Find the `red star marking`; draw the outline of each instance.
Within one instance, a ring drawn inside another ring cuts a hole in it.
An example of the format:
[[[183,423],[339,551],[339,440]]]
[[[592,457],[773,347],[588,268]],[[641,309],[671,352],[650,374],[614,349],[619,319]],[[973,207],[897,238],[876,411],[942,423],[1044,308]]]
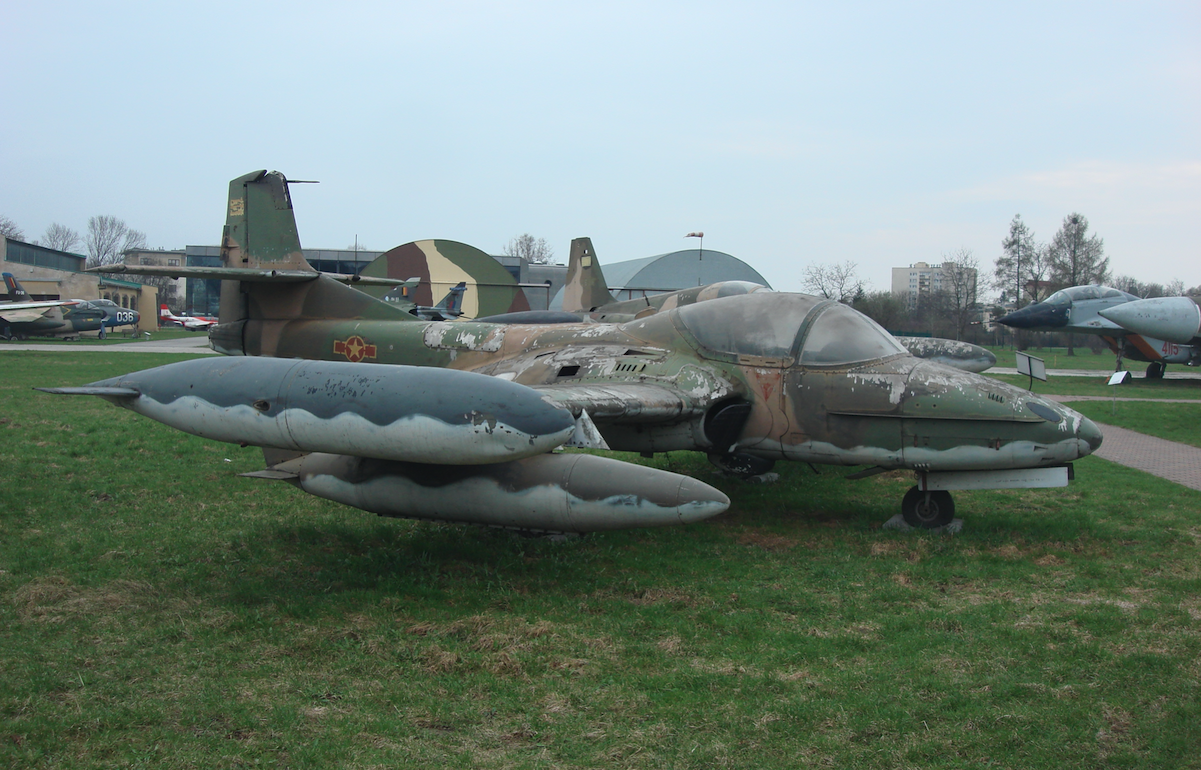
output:
[[[335,340],[333,348],[335,354],[345,356],[349,362],[359,362],[366,358],[375,359],[377,352],[376,345],[367,343],[357,334],[345,340]]]

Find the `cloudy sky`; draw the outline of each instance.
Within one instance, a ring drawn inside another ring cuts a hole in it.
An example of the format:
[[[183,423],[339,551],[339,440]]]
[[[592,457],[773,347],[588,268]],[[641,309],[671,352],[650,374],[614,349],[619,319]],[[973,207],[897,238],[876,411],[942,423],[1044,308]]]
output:
[[[219,242],[228,180],[261,167],[321,183],[293,189],[300,232],[306,247],[342,248],[358,240],[374,250],[434,236],[463,241],[494,253],[523,231],[547,239],[564,261],[571,237],[591,235],[603,264],[691,247],[684,234],[703,229],[705,247],[727,251],[756,267],[778,290],[800,290],[804,265],[852,260],[873,288],[889,288],[890,267],[940,259],[966,247],[989,269],[1016,213],[1046,242],[1069,213],[1081,212],[1104,240],[1114,273],[1201,285],[1201,6],[1196,2],[993,3],[611,2],[324,2],[86,3],[45,1],[6,7],[6,39],[0,50],[4,119],[0,121],[0,213],[16,221],[33,240],[55,221],[83,231],[91,214],[116,214],[165,249]]]

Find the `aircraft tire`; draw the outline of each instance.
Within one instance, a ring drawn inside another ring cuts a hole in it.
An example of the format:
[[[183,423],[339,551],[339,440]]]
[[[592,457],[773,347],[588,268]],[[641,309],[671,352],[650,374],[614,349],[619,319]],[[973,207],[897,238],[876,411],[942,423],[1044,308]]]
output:
[[[1166,367],[1162,362],[1154,362],[1148,365],[1146,373],[1146,379],[1162,379],[1164,375]]]
[[[762,458],[745,453],[725,454],[712,453],[708,455],[709,461],[720,470],[738,478],[745,479],[769,472],[774,465],[774,460]]]
[[[907,491],[902,501],[902,514],[906,523],[915,528],[934,529],[950,524],[954,517],[955,509],[951,494],[946,491],[923,492],[916,485]]]

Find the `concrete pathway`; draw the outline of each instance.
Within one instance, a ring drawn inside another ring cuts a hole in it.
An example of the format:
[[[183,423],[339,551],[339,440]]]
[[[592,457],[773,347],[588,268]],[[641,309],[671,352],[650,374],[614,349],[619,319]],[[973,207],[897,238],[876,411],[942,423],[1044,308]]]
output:
[[[201,354],[217,354],[208,345],[208,335],[198,333],[193,337],[157,340],[153,339],[112,344],[64,343],[20,344],[6,344],[0,341],[0,352],[31,350],[37,351],[86,352],[186,353]]]

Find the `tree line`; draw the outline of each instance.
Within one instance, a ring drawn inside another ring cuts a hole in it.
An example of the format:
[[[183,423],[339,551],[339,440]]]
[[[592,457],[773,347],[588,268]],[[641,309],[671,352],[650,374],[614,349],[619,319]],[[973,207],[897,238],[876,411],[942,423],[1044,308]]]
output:
[[[839,265],[817,264],[804,268],[803,283],[808,292],[849,304],[892,331],[923,334],[997,344],[1010,332],[1002,327],[987,334],[978,323],[986,310],[993,318],[1042,300],[1064,287],[1102,283],[1143,298],[1201,294],[1201,285],[1189,289],[1179,278],[1165,284],[1141,281],[1129,276],[1112,276],[1102,237],[1090,231],[1087,217],[1075,212],[1065,217],[1060,228],[1048,242],[1039,242],[1019,214],[1013,217],[990,275],[980,275],[978,261],[967,248],[942,257],[942,262],[932,265],[942,270],[941,290],[922,293],[915,304],[905,295],[894,295],[891,290],[867,291],[856,273],[856,263],[848,261]],[[993,301],[983,301],[978,293],[991,289],[999,294]]]
[[[0,215],[0,235],[16,240],[27,242],[60,251],[73,253],[82,246],[85,250],[88,267],[118,263],[123,261],[125,251],[132,249],[147,249],[146,234],[129,226],[124,220],[112,215],[102,215],[90,217],[85,232],[81,233],[69,227],[56,222],[50,224],[40,238],[28,242],[23,231],[10,217]]]

